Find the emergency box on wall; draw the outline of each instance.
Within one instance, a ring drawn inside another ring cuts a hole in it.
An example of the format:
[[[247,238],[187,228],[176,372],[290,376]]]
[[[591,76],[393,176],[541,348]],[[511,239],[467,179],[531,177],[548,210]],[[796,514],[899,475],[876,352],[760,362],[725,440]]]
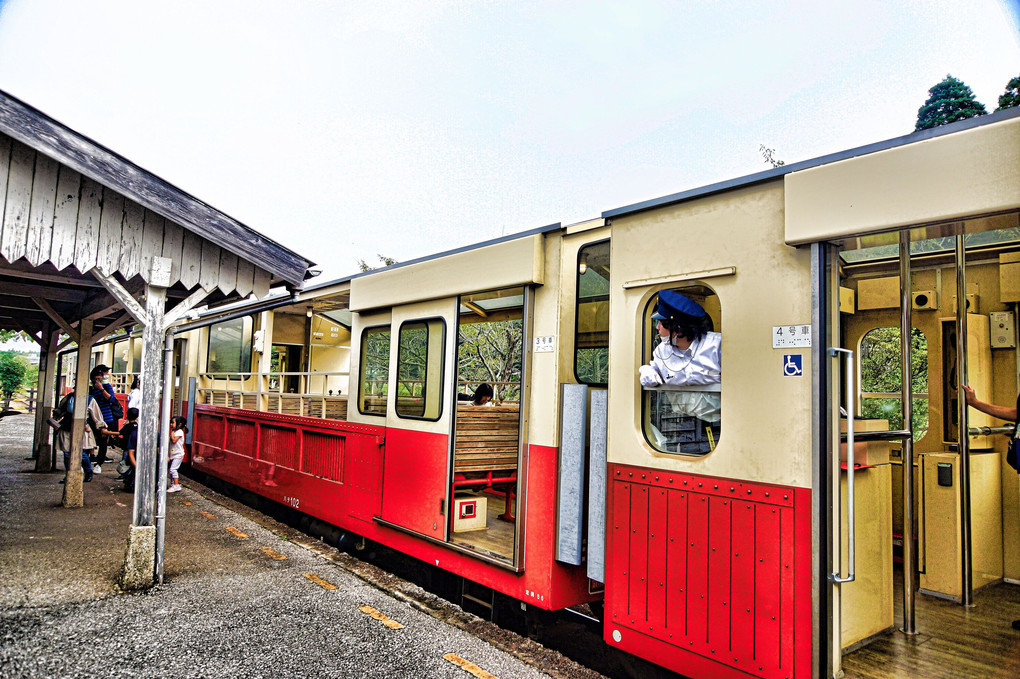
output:
[[[487,508],[487,499],[483,497],[454,497],[453,532],[464,532],[476,530],[482,530],[486,528]]]

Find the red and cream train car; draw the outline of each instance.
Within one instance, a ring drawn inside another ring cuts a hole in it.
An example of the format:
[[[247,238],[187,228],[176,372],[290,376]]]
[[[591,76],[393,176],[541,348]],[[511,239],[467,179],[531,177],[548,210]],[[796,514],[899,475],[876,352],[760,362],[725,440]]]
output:
[[[1015,322],[1020,290],[1020,115],[1007,112],[607,212],[591,223],[556,225],[309,288],[287,302],[262,306],[183,337],[177,364],[184,385],[194,377],[193,403],[193,467],[542,609],[556,609],[605,598],[605,642],[691,677],[830,677],[841,670],[842,653],[894,628],[893,587],[897,557],[910,564],[903,600],[910,616],[917,596],[967,599],[983,586],[1020,578],[1016,481],[1000,458],[1005,438],[992,433],[959,439],[960,405],[953,388],[961,378],[979,382],[987,399],[1009,404],[1016,396],[1016,335],[990,342],[988,328]],[[677,390],[641,387],[637,367],[650,361],[657,336],[652,314],[661,291],[676,290],[702,305],[722,339],[722,382],[695,394],[716,407],[713,427],[698,442],[679,417]],[[909,394],[880,381],[911,349],[924,360],[924,385],[914,379]],[[494,387],[493,406],[462,401],[483,381]],[[903,423],[903,399],[915,415]],[[841,464],[852,450],[858,465]]]

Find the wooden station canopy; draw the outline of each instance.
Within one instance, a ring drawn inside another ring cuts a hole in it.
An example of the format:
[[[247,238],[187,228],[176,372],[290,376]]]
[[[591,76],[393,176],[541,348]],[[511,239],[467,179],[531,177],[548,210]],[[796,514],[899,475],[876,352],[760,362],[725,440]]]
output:
[[[42,344],[40,334],[54,322],[70,336],[83,318],[93,321],[93,341],[133,322],[115,285],[138,301],[152,282],[153,262],[170,269],[158,272],[158,285],[166,287],[166,308],[170,309],[187,299],[189,308],[255,295],[262,298],[274,284],[300,287],[312,263],[102,146],[0,90],[0,329],[26,331]]]

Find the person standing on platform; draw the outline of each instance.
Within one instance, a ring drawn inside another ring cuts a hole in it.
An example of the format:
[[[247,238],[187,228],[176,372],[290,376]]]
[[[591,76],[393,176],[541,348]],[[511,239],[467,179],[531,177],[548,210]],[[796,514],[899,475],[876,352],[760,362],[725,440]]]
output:
[[[171,432],[170,436],[171,444],[169,459],[169,473],[173,484],[168,488],[167,492],[177,492],[182,490],[179,480],[179,469],[183,461],[185,455],[184,444],[185,435],[188,431],[185,418],[180,416],[172,416],[170,426]]]
[[[1016,405],[1014,407],[1000,406],[984,402],[978,399],[973,388],[968,385],[961,386],[967,405],[981,412],[996,418],[1014,423],[1014,430],[1008,445],[1007,460],[1011,467],[1020,471],[1020,461],[1017,457],[1020,453],[1020,422],[1018,422],[1018,412],[1020,412],[1020,393],[1018,393]],[[1020,620],[1013,620],[1012,625],[1013,629],[1020,631]]]
[[[118,430],[119,420],[123,415],[123,409],[117,398],[109,378],[110,368],[103,364],[99,364],[90,372],[90,394],[98,404],[106,424],[105,429],[109,432],[114,432]],[[101,473],[101,465],[108,459],[106,457],[109,437],[105,433],[97,435],[97,452],[93,467],[94,473]]]
[[[140,410],[142,394],[140,383],[140,376],[135,376],[132,382],[128,396],[128,409],[135,408]]]

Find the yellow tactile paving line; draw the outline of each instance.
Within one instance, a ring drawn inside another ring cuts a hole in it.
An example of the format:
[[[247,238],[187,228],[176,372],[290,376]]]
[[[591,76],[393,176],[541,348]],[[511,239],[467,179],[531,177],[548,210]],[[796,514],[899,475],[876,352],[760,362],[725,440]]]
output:
[[[496,676],[482,669],[475,664],[468,661],[453,653],[449,653],[443,656],[446,660],[460,667],[471,674],[480,679],[498,679]]]
[[[307,573],[303,576],[327,590],[335,590],[339,587],[327,581],[312,573]]]
[[[208,512],[204,511],[200,511],[199,514],[211,520],[216,520],[217,518],[216,516]]]
[[[391,619],[373,607],[366,605],[359,606],[359,610],[373,618],[379,621],[385,626],[391,629],[400,629],[405,627],[404,625]]]
[[[286,555],[282,554],[268,547],[262,547],[261,551],[271,558],[278,561],[285,560],[287,559]]]
[[[232,526],[231,526],[224,529],[228,532],[237,537],[241,539],[248,539],[249,535]]]

